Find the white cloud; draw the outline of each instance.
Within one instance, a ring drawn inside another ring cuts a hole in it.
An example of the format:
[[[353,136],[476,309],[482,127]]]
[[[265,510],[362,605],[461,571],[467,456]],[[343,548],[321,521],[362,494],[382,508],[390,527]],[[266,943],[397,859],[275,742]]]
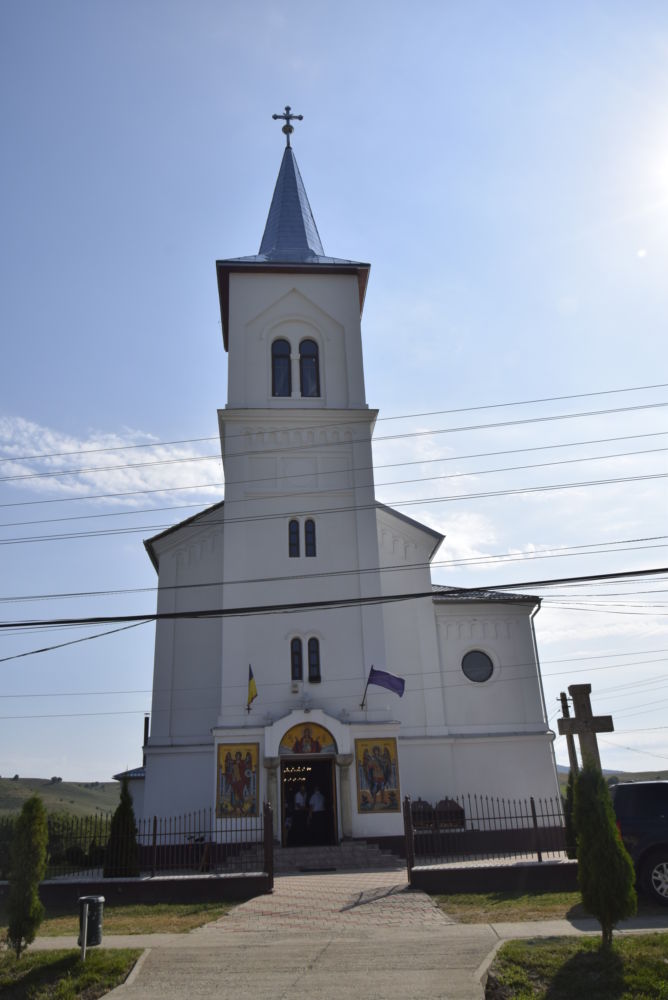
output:
[[[146,432],[128,429],[121,434],[92,431],[85,436],[78,437],[17,417],[2,417],[0,421],[1,476],[9,478],[3,485],[29,493],[59,497],[137,492],[155,490],[180,492],[114,497],[113,504],[131,508],[161,505],[176,498],[183,503],[195,499],[203,504],[220,497],[223,489],[219,484],[204,489],[187,489],[202,484],[218,484],[222,482],[222,466],[216,441],[185,444],[162,445]],[[83,470],[64,475],[69,470]]]

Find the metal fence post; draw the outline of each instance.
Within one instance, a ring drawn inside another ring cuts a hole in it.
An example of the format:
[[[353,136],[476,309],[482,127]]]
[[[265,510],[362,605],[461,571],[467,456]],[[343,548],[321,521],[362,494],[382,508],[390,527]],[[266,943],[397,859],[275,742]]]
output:
[[[269,887],[273,890],[274,882],[274,862],[273,839],[273,815],[271,805],[266,801],[263,806],[264,836],[264,869],[269,879]]]
[[[530,796],[530,802],[534,833],[535,849],[538,857],[538,861],[542,863],[542,853],[540,846],[539,834],[535,802],[533,796]]]
[[[414,866],[415,857],[413,824],[412,820],[411,803],[410,797],[406,796],[404,800],[403,809],[406,858],[407,872],[409,884],[412,884],[412,870]]]
[[[152,877],[155,877],[157,864],[157,816],[154,815],[153,819],[152,840]]]

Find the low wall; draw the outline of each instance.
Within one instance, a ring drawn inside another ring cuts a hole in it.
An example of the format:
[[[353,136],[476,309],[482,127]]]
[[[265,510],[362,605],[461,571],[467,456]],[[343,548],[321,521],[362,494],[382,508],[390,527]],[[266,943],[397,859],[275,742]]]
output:
[[[271,877],[263,872],[249,874],[227,875],[160,877],[132,879],[93,879],[44,881],[40,884],[39,895],[42,902],[48,907],[77,908],[78,897],[86,895],[103,895],[107,903],[131,904],[216,902],[234,900],[243,900],[272,891],[273,885]],[[0,902],[5,901],[8,891],[8,882],[0,883]]]
[[[410,882],[412,888],[432,893],[476,893],[506,891],[577,891],[577,861],[548,862],[518,862],[511,864],[495,865],[491,862],[484,866],[471,865],[435,867],[414,867],[411,872]]]
[[[565,833],[563,827],[547,826],[494,830],[474,829],[448,830],[416,825],[414,829],[414,849],[416,862],[423,864],[437,863],[437,859],[459,860],[478,855],[531,854],[539,850],[548,853],[557,853],[565,850]],[[434,861],[420,860],[427,857],[434,857]]]

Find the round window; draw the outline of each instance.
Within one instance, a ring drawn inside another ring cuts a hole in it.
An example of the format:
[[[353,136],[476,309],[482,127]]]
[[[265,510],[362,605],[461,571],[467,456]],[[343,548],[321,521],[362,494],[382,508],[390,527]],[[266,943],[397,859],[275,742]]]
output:
[[[473,682],[481,683],[487,681],[492,676],[493,670],[493,663],[489,656],[480,650],[474,650],[466,653],[462,660],[462,669],[466,677]]]

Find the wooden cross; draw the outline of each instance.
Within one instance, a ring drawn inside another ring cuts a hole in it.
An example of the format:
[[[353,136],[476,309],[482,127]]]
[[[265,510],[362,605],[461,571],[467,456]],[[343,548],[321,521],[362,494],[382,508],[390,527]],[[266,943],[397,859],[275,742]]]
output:
[[[560,735],[577,736],[580,744],[580,750],[583,763],[588,759],[593,761],[600,770],[601,766],[596,734],[600,732],[609,732],[614,731],[612,716],[593,716],[590,700],[591,687],[590,683],[580,685],[571,685],[568,689],[573,702],[574,718],[562,718],[558,720],[558,727]]]
[[[290,135],[294,132],[294,127],[289,123],[293,120],[303,120],[303,115],[295,115],[291,114],[291,106],[285,106],[285,110],[283,114],[272,114],[272,120],[284,120],[285,122],[282,128],[282,132],[286,135],[286,143],[289,148],[290,146]]]

